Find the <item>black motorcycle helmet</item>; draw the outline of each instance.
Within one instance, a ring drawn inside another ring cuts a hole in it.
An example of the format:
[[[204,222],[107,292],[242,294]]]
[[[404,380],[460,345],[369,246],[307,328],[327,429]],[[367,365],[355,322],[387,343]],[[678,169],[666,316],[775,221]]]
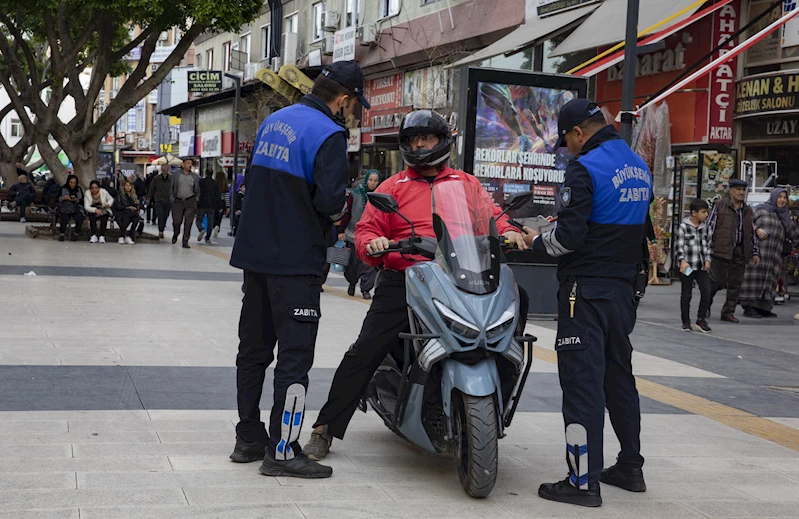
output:
[[[408,166],[417,169],[423,169],[436,168],[445,162],[449,157],[451,152],[452,136],[448,123],[440,114],[431,110],[416,110],[405,116],[401,124],[399,134],[399,145],[402,157]],[[412,135],[436,134],[439,138],[439,144],[430,150],[422,149],[412,151],[409,139]]]

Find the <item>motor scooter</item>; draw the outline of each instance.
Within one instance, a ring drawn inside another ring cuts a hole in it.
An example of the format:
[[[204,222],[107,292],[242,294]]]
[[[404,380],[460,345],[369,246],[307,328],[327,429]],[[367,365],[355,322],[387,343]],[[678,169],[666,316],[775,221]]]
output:
[[[519,320],[519,295],[512,271],[503,260],[502,239],[498,234],[492,211],[475,214],[471,207],[490,207],[490,203],[469,204],[468,196],[480,196],[477,191],[470,194],[461,181],[446,181],[432,184],[434,238],[416,236],[414,224],[399,212],[397,202],[388,194],[368,193],[368,200],[377,210],[397,216],[411,225],[411,237],[392,243],[384,253],[398,253],[416,263],[406,270],[406,294],[411,332],[400,334],[396,348],[385,357],[372,379],[360,409],[366,411],[367,401],[391,431],[428,452],[456,458],[460,483],[468,495],[479,498],[487,496],[495,485],[498,466],[498,441],[512,421],[532,363],[535,337],[523,334],[526,317]],[[509,201],[506,211],[519,209],[532,199],[532,193],[515,194]]]

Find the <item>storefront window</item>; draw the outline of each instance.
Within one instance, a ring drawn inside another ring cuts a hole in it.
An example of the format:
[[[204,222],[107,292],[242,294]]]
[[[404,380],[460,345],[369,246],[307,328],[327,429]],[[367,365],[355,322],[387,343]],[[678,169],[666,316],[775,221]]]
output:
[[[562,33],[548,40],[543,43],[542,72],[549,73],[565,73],[575,67],[594,57],[596,53],[594,49],[586,50],[563,56],[548,58],[549,54],[569,36],[577,27]]]
[[[746,160],[753,161],[777,161],[777,182],[778,185],[799,185],[799,146],[787,145],[746,146]],[[766,170],[762,168],[757,177],[757,185],[762,184],[766,180],[767,174]]]

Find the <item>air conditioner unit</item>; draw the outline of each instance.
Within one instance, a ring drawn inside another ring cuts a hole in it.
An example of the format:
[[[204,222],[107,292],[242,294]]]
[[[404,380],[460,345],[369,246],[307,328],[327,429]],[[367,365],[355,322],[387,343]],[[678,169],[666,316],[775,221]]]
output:
[[[357,32],[357,36],[359,44],[366,46],[372,46],[377,44],[377,37],[375,28],[375,24],[366,24],[358,27]]]
[[[286,65],[296,65],[298,54],[298,33],[286,33],[285,38],[285,42],[284,59]]]
[[[151,70],[152,72],[156,72],[158,69],[159,68],[159,64],[151,64]]]
[[[149,148],[149,142],[147,139],[143,138],[139,138],[137,143],[140,150],[143,150]]]
[[[325,55],[332,55],[334,52],[334,47],[335,37],[332,35],[325,36],[323,41],[322,50]]]
[[[133,144],[134,142],[135,136],[132,134],[127,134],[125,140],[126,144]]]
[[[329,10],[324,12],[324,27],[325,29],[334,31],[338,29],[341,17],[339,12],[334,10]]]
[[[168,31],[164,31],[162,32],[161,32],[158,39],[161,41],[167,41],[168,39]]]
[[[115,99],[115,98],[117,95],[118,91],[116,90],[110,90],[109,93],[109,99]]]
[[[260,63],[245,63],[244,79],[245,81],[255,79],[257,71],[263,68]]]

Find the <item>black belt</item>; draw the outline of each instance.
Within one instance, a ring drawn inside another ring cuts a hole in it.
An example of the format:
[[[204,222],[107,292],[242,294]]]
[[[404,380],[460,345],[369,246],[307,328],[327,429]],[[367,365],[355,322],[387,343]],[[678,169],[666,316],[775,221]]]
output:
[[[635,288],[635,281],[625,278],[612,277],[590,276],[572,276],[566,278],[564,282],[561,285],[569,283],[573,283],[582,279],[599,279],[608,280],[619,281],[628,285]]]

